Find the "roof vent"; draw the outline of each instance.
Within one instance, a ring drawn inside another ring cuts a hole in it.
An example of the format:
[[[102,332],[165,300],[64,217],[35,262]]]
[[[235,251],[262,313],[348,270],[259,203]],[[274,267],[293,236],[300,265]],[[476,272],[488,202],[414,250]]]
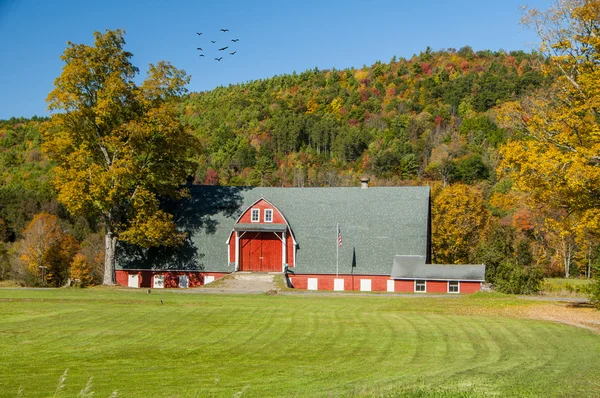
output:
[[[360,178],[361,184],[361,188],[363,189],[367,189],[369,184],[370,178],[368,176],[364,176]]]

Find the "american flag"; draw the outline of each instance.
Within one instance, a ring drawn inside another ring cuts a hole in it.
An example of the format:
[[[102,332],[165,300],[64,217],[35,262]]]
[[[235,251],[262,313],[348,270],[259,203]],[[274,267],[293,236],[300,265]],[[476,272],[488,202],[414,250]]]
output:
[[[340,227],[338,222],[337,227],[338,244],[339,247],[343,246],[342,245],[342,236]]]

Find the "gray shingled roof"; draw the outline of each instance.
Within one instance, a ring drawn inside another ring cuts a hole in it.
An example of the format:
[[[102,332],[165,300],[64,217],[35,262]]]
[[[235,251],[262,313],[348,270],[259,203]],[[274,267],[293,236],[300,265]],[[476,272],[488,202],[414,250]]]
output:
[[[340,273],[391,275],[389,266],[395,255],[415,255],[428,256],[429,187],[373,187],[365,189],[351,187],[339,188],[257,188],[235,187],[193,186],[190,190],[191,197],[183,202],[170,205],[176,221],[182,230],[187,231],[190,236],[184,247],[175,250],[166,248],[145,250],[120,245],[119,268],[132,269],[196,269],[219,272],[232,272],[234,267],[227,261],[227,240],[240,214],[250,205],[263,197],[281,211],[288,221],[298,245],[295,272],[299,274],[318,273],[331,274],[336,272],[337,223],[339,222],[343,238],[343,244],[339,251]]]
[[[479,281],[483,282],[485,279],[485,265],[451,265],[429,264],[425,264],[425,258],[421,256],[408,256],[398,255],[394,257],[391,278],[396,279],[414,279],[464,281]]]

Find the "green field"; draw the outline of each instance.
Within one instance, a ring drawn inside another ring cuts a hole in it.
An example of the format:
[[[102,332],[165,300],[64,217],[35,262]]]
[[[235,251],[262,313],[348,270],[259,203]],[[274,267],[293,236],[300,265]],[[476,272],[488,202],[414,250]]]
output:
[[[55,393],[60,376],[68,369],[64,389],[56,396],[75,397],[91,378],[94,397],[108,397],[116,389],[119,397],[194,397],[343,396],[598,396],[600,392],[600,335],[563,324],[510,317],[506,314],[523,306],[535,306],[540,304],[504,297],[481,295],[447,298],[329,295],[244,295],[188,294],[164,291],[101,289],[34,290],[0,289],[0,397],[49,397]]]

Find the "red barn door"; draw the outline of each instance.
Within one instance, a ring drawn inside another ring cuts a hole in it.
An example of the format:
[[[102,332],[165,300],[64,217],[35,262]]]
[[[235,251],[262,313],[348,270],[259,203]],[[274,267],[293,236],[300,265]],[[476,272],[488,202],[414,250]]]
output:
[[[269,232],[246,232],[240,240],[240,265],[239,269],[242,271],[267,272],[282,272],[282,244],[280,239],[275,233]]]

